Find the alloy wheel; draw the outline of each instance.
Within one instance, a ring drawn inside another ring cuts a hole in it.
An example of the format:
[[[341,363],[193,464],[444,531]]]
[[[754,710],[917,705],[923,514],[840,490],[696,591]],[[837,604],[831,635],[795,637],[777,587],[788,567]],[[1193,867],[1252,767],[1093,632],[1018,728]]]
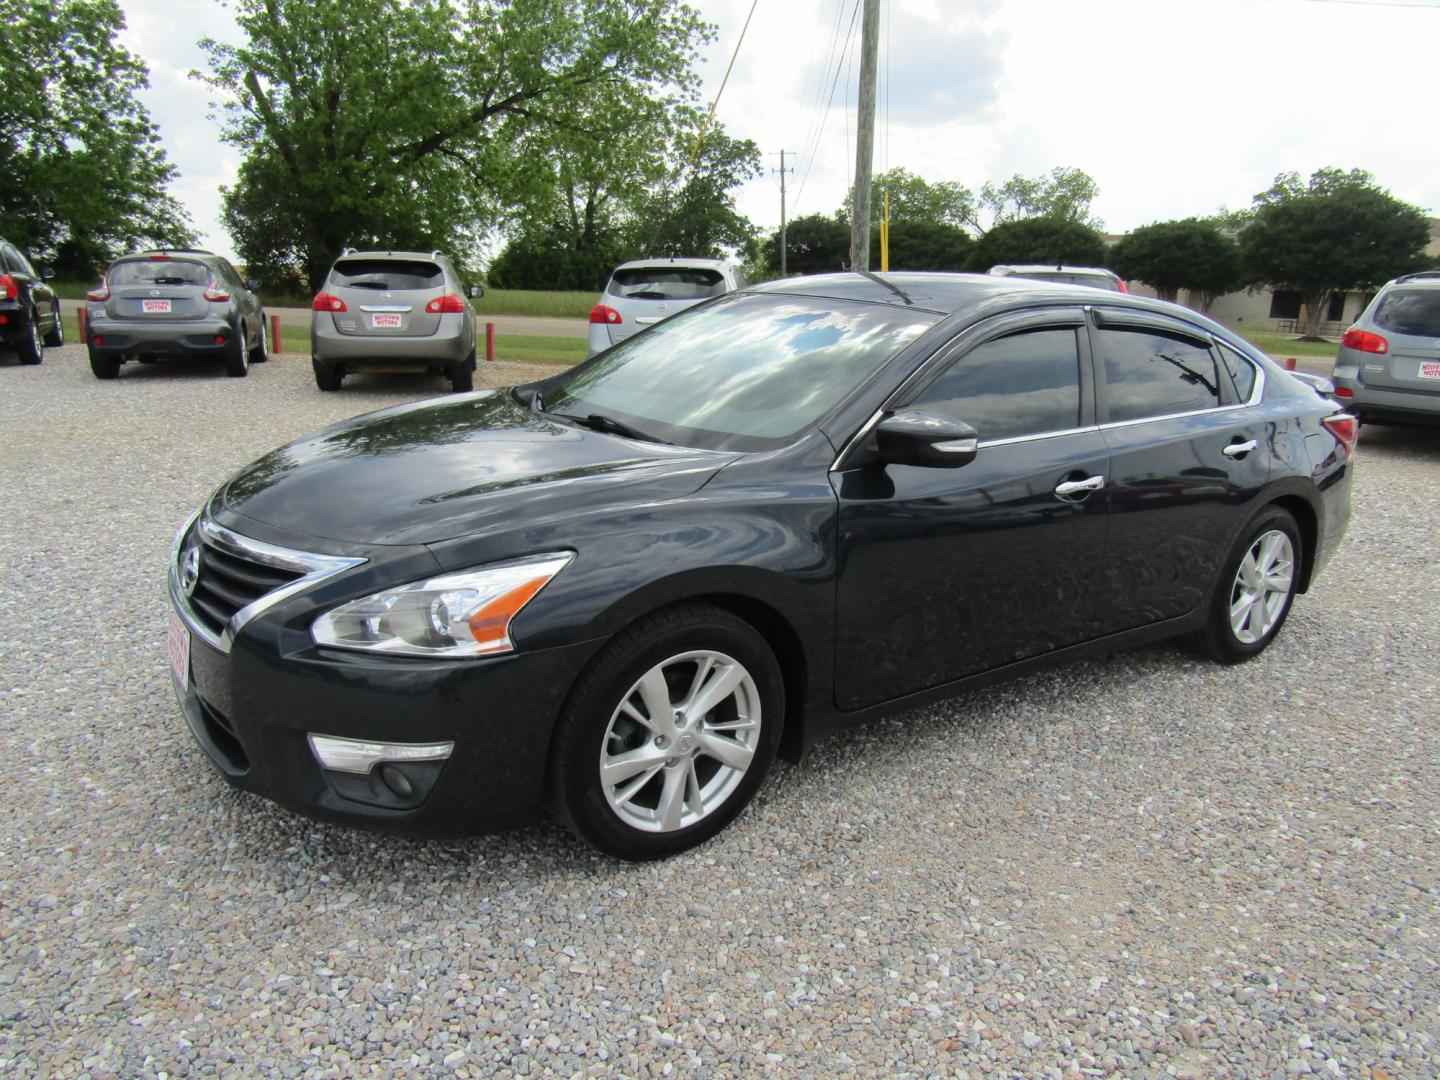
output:
[[[723,806],[743,781],[759,746],[762,721],[761,696],[753,676],[740,662],[722,653],[704,650],[680,653],[658,663],[637,680],[615,708],[601,744],[599,766],[602,790],[612,811],[626,824],[646,832],[667,833],[694,825]]]
[[[1294,584],[1294,547],[1288,535],[1277,529],[1271,529],[1257,537],[1241,561],[1232,587],[1229,612],[1231,629],[1238,641],[1248,645],[1261,641],[1274,629],[1283,615]]]

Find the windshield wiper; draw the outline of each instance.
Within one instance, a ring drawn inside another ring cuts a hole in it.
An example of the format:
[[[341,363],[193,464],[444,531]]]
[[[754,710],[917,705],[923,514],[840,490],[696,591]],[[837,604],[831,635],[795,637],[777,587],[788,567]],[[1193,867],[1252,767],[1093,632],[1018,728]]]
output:
[[[893,292],[904,300],[906,305],[913,306],[913,302],[909,296],[897,286],[866,269],[851,267],[852,271],[875,283],[879,284]]]
[[[621,421],[606,415],[593,413],[582,416],[565,413],[555,414],[592,430],[615,434],[638,440],[654,442],[664,442],[657,437],[633,427]]]

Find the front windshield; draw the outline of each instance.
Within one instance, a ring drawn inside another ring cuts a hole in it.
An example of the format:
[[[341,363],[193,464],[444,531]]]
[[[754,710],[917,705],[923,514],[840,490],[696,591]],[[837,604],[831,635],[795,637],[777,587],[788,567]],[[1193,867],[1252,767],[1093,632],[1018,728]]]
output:
[[[672,317],[577,369],[573,376],[543,397],[546,411],[584,417],[595,414],[611,417],[660,440],[713,449],[757,450],[780,445],[810,427],[902,348],[941,318],[931,311],[814,297],[759,293],[732,295]]]

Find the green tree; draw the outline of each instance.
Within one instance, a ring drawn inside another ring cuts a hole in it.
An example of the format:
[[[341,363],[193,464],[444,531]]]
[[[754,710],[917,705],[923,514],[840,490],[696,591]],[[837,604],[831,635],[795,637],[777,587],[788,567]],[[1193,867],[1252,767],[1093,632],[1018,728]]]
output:
[[[193,232],[181,208],[166,189],[176,175],[159,144],[158,133],[137,95],[148,83],[145,65],[116,42],[125,22],[116,0],[0,0],[0,55],[6,60],[0,115],[0,235],[55,263],[64,275],[89,276],[119,253],[147,244],[183,245],[193,242]]]
[[[1175,301],[1181,288],[1200,294],[1202,311],[1207,310],[1215,297],[1239,288],[1243,282],[1239,251],[1234,240],[1212,222],[1194,218],[1156,223],[1138,228],[1115,244],[1108,254],[1109,266],[1124,278],[1142,281],[1151,286],[1162,299]]]
[[[1100,191],[1094,179],[1079,168],[1061,166],[1042,176],[1028,177],[1018,173],[1001,184],[987,183],[983,185],[975,212],[969,223],[980,232],[1011,222],[1032,218],[1049,218],[1080,223],[1098,230],[1103,224],[1089,209]]]
[[[762,172],[760,149],[752,140],[737,140],[713,127],[705,136],[692,164],[687,157],[695,143],[689,132],[675,141],[669,173],[658,190],[644,194],[634,202],[631,226],[632,243],[639,256],[664,255],[719,258],[725,250],[743,249],[757,230],[735,207],[733,189]]]
[[[1301,292],[1306,309],[1304,337],[1315,340],[1320,320],[1333,292],[1368,289],[1424,265],[1424,249],[1429,239],[1428,221],[1422,211],[1395,198],[1377,186],[1368,171],[1321,168],[1304,184],[1295,172],[1280,174],[1270,189],[1255,196],[1254,217],[1240,235],[1240,252],[1245,272],[1252,281]]]
[[[968,268],[975,244],[967,232],[957,226],[946,224],[918,224],[911,222],[893,222],[890,229],[888,265],[891,271],[962,271]],[[880,246],[878,234],[871,232],[871,268],[880,267]]]
[[[658,103],[682,104],[694,94],[693,59],[711,32],[692,9],[677,0],[470,0],[352,0],[342,5],[300,0],[235,0],[236,19],[247,40],[240,47],[205,40],[210,69],[202,77],[224,96],[224,139],[246,152],[238,184],[225,192],[225,218],[243,258],[253,264],[268,260],[297,267],[315,287],[342,245],[398,244],[444,247],[467,263],[480,236],[490,232],[510,208],[524,203],[537,174],[516,148],[533,143],[537,132],[611,135],[634,117],[648,116]],[[585,124],[604,117],[607,132],[585,131]]]
[[[1079,221],[1045,217],[1035,217],[1003,223],[993,227],[976,242],[970,262],[972,269],[982,272],[997,264],[1043,263],[1060,265],[1103,266],[1107,257],[1103,238],[1097,230]]]
[[[878,225],[884,216],[886,196],[889,204],[889,220],[892,228],[908,225],[920,226],[943,225],[963,229],[975,219],[977,207],[974,195],[968,188],[954,181],[930,182],[902,167],[897,167],[873,177],[872,225]],[[847,222],[852,218],[853,191],[846,195],[841,214]]]
[[[849,257],[850,227],[837,217],[820,214],[811,214],[789,221],[787,227],[787,273],[801,275],[837,272],[845,268]],[[779,264],[779,234],[778,230],[766,241],[766,260],[772,272],[777,271]]]

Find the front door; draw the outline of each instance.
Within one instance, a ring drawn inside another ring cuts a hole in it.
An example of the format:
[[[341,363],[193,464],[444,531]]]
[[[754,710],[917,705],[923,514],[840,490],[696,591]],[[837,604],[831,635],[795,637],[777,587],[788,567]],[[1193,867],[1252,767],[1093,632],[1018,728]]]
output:
[[[947,413],[974,426],[981,437],[977,458],[959,469],[888,464],[861,446],[831,475],[839,498],[836,701],[842,711],[859,709],[1093,637],[1092,576],[1105,557],[1107,443],[1095,427],[1083,314],[1077,309],[1010,317],[939,358],[889,405]]]

